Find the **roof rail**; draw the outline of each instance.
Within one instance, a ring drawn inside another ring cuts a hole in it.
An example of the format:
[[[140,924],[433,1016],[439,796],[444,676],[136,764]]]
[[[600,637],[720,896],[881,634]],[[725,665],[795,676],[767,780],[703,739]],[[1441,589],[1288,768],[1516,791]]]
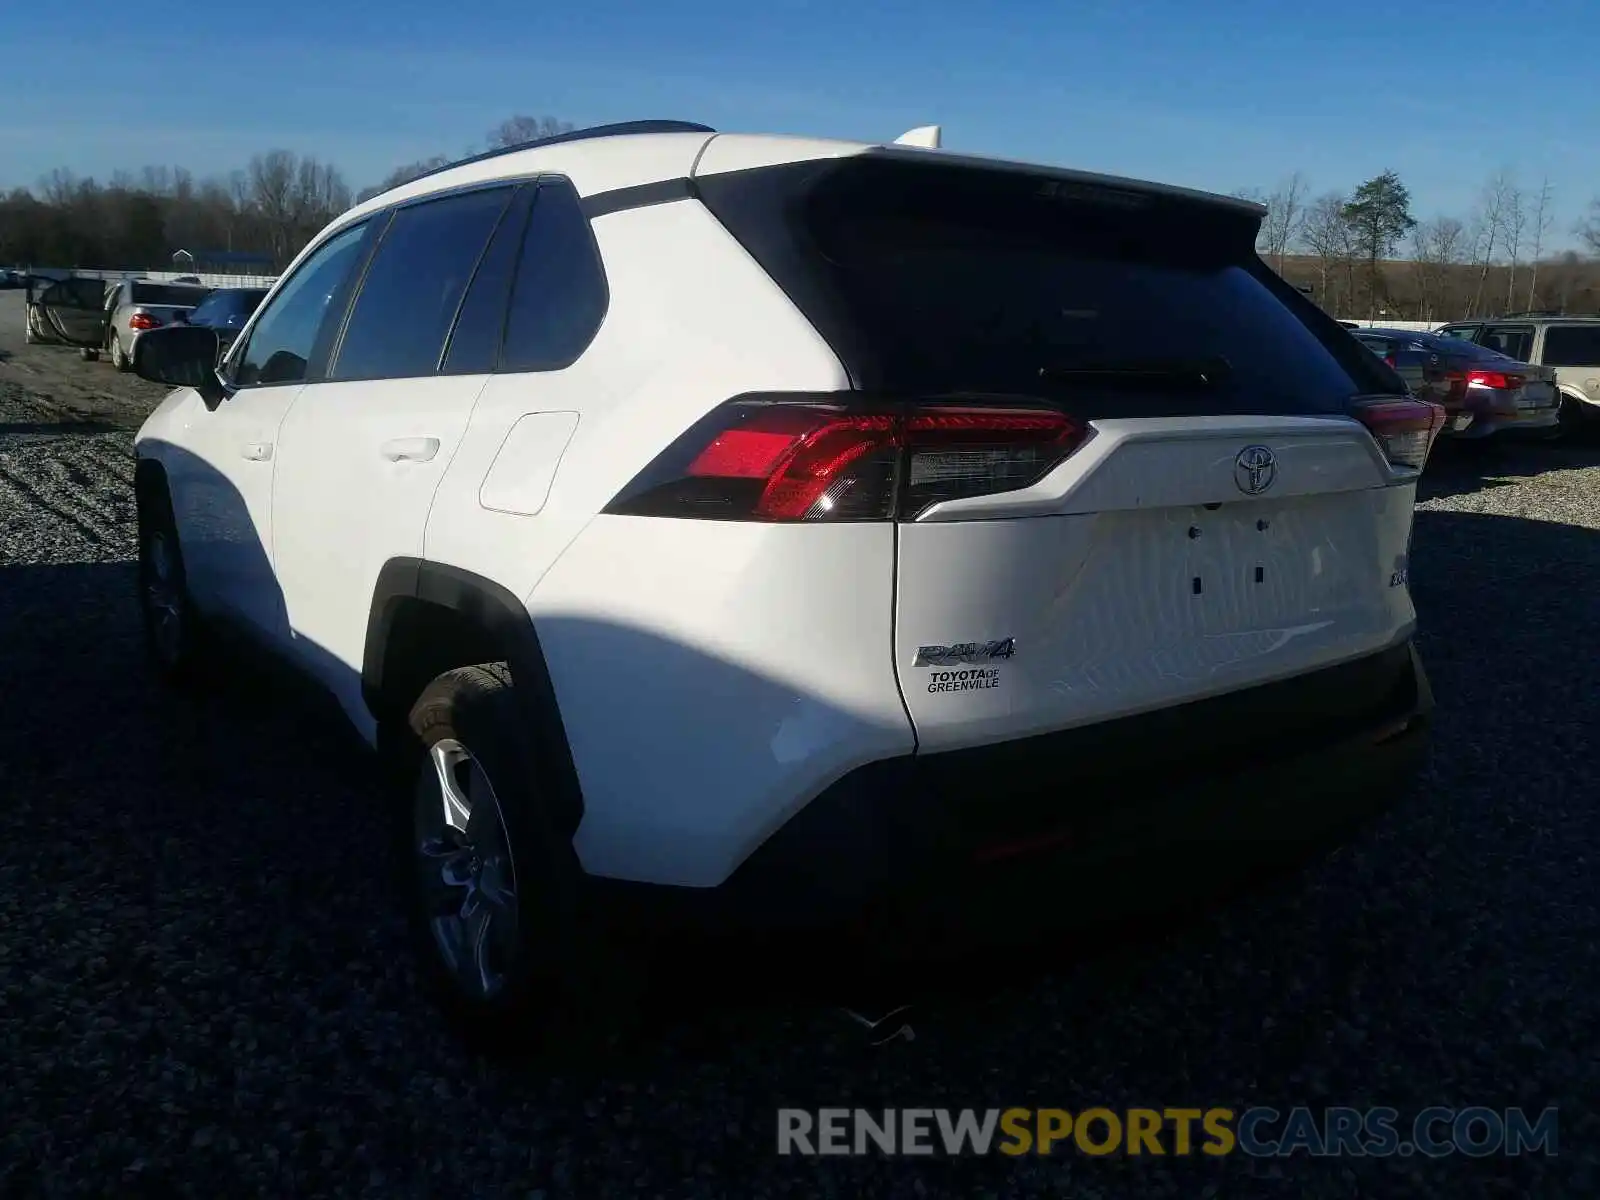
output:
[[[454,161],[419,175],[405,182],[410,183],[463,166],[520,151],[549,145],[614,136],[675,133],[716,133],[713,128],[700,123],[672,120],[637,120],[573,130],[503,147],[499,147]]]

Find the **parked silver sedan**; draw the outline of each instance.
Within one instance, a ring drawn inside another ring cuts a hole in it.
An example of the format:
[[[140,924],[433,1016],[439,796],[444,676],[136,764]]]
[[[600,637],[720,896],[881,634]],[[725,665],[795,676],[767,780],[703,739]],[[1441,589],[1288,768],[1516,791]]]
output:
[[[124,281],[113,289],[105,301],[103,348],[118,371],[131,371],[136,341],[143,332],[171,324],[177,316],[185,316],[211,293],[206,285],[133,279]],[[90,350],[85,357],[96,357]]]

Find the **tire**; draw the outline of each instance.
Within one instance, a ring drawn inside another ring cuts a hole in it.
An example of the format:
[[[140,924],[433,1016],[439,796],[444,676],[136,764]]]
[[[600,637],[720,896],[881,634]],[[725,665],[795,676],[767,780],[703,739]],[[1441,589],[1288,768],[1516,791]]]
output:
[[[171,684],[189,684],[198,676],[197,667],[204,657],[204,635],[199,616],[190,600],[181,548],[168,494],[161,483],[139,486],[137,497],[139,549],[138,562],[138,595],[148,654],[158,674]]]
[[[559,1046],[573,1047],[599,1031],[590,993],[596,980],[594,940],[585,935],[578,897],[582,871],[570,839],[555,832],[544,802],[544,776],[530,749],[526,717],[505,663],[455,668],[436,677],[415,702],[407,722],[411,736],[397,780],[401,782],[402,884],[415,956],[423,983],[456,1035],[475,1051],[494,1057],[545,1056]],[[482,957],[472,954],[469,945],[483,947]],[[446,777],[454,786],[447,799]]]
[[[1558,424],[1549,436],[1549,440],[1559,442],[1571,442],[1582,434],[1586,424],[1583,404],[1570,396],[1562,394],[1558,411]]]
[[[93,362],[98,360],[99,356],[99,351],[94,349],[86,348],[81,348],[79,352],[81,359],[86,362]]]
[[[131,362],[124,353],[121,346],[119,335],[113,332],[110,337],[109,344],[110,360],[114,368],[121,373],[131,370]]]

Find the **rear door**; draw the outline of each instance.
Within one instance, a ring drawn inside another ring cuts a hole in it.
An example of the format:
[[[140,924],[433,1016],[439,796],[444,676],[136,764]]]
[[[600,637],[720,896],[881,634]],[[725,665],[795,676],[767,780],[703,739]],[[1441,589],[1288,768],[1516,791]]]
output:
[[[1551,324],[1546,327],[1539,359],[1542,364],[1554,369],[1558,383],[1564,389],[1582,395],[1588,403],[1600,404],[1600,322],[1593,323]]]
[[[35,303],[34,333],[48,340],[82,347],[99,348],[104,340],[105,320],[106,282],[98,278],[73,277],[50,285],[39,294]]]
[[[894,660],[921,748],[939,750],[1070,727],[1219,694],[1371,654],[1407,636],[1415,617],[1405,583],[1416,471],[1393,467],[1373,435],[1350,414],[1357,393],[1403,393],[1397,376],[1261,264],[1253,249],[1259,216],[1245,207],[1168,192],[961,167],[908,157],[843,166],[805,206],[836,299],[862,340],[860,377],[918,406],[1043,406],[1066,420],[1042,447],[1021,418],[956,417],[926,454],[911,454],[898,533]]]
[[[414,202],[395,211],[364,272],[324,378],[303,388],[279,431],[273,505],[274,569],[284,595],[294,653],[358,721],[366,714],[359,686],[371,599],[382,566],[396,557],[422,558],[428,511],[443,473],[452,459],[493,364],[482,359],[459,370],[440,369],[463,298],[518,189],[506,184]],[[480,323],[497,336],[504,309],[498,304]]]

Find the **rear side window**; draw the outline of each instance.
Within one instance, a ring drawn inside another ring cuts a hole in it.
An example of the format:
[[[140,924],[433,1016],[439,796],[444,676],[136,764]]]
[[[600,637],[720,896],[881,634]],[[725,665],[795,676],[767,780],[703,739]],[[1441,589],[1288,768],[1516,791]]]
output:
[[[1464,326],[1458,327],[1443,328],[1438,331],[1438,336],[1461,340],[1471,341],[1475,339],[1476,335],[1481,327],[1477,326]]]
[[[609,303],[609,293],[598,250],[575,189],[564,183],[540,183],[527,229],[509,303],[500,368],[504,371],[555,371],[571,365],[582,354],[599,330]]]
[[[827,167],[810,164],[781,183],[782,168],[699,181],[706,203],[835,345],[861,387],[928,395],[973,392],[1049,395],[1088,417],[1168,412],[1339,413],[1357,392],[1392,390],[1398,381],[1330,321],[1321,336],[1266,279],[1254,247],[1259,218],[1243,210],[1152,192],[1052,179],[1019,171],[979,169],[868,156]]]
[[[1565,326],[1551,326],[1546,329],[1542,360],[1544,365],[1562,367],[1571,366],[1600,367],[1600,325],[1590,326],[1569,325]]]
[[[204,300],[209,293],[209,288],[174,285],[165,285],[149,283],[133,283],[131,289],[130,303],[137,304],[185,307],[192,307]]]
[[[351,311],[330,380],[401,378],[430,375],[436,371],[448,334],[468,284],[514,189],[501,186],[414,204],[398,210],[375,251]]]
[[[472,280],[457,317],[445,355],[443,371],[450,374],[475,374],[492,372],[497,368],[506,315],[506,303],[518,259],[529,210],[537,190],[533,186],[520,189],[504,213]]]

